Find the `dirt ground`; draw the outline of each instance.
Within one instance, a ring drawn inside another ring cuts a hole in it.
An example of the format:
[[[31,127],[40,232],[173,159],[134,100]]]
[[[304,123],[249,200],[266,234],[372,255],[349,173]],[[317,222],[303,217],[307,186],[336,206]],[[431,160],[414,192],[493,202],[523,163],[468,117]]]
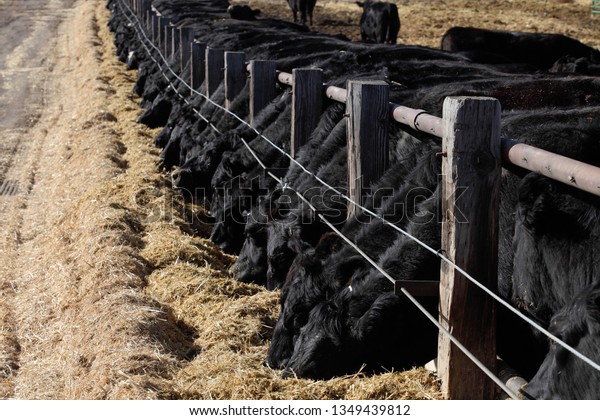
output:
[[[22,94],[40,104],[30,119],[25,111],[0,127],[14,139],[11,147],[3,148],[0,200],[0,353],[0,397],[7,399],[155,399],[167,398],[220,399],[440,399],[436,379],[422,368],[370,377],[359,374],[329,381],[282,380],[278,373],[262,366],[278,309],[277,294],[256,286],[237,283],[227,273],[235,257],[223,254],[208,241],[203,208],[189,205],[169,188],[169,176],[156,170],[157,149],[151,146],[156,132],[134,122],[139,114],[138,99],[130,93],[137,74],[116,61],[104,0],[41,1],[35,35],[47,40],[35,73],[25,61],[28,42],[33,47],[40,39],[30,36],[1,59],[4,88],[8,90],[7,77],[21,73],[43,85],[43,95]],[[400,42],[435,46],[449,23],[566,33],[594,46],[599,46],[598,18],[591,19],[588,5],[581,1],[505,1],[399,1],[402,23]],[[315,28],[321,32],[343,33],[356,40],[358,8],[348,1],[320,1],[315,12]],[[248,1],[269,17],[272,13],[288,18],[289,11],[283,0],[279,4]]]

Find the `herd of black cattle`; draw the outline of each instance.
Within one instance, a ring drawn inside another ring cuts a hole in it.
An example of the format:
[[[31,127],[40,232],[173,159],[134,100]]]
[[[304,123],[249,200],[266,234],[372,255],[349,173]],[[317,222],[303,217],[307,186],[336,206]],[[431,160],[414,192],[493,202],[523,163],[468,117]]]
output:
[[[317,218],[322,214],[396,279],[431,280],[439,278],[440,262],[437,257],[378,219],[360,213],[348,219],[345,201],[298,167],[247,126],[199,96],[190,96],[187,105],[175,90],[187,96],[190,90],[174,77],[160,71],[127,18],[123,0],[110,0],[107,5],[113,12],[110,23],[120,59],[139,70],[135,89],[145,110],[139,121],[153,127],[163,127],[154,144],[162,149],[160,166],[172,173],[173,185],[195,199],[206,201],[214,220],[211,239],[227,252],[240,255],[232,270],[238,280],[280,290],[280,310],[265,364],[288,375],[319,379],[355,372],[374,372],[422,365],[437,356],[437,329],[405,298],[394,295],[392,284]],[[196,41],[227,51],[244,51],[249,58],[274,60],[281,72],[308,66],[322,68],[327,84],[344,87],[347,79],[376,79],[390,82],[390,101],[439,115],[446,96],[469,95],[497,97],[502,105],[502,136],[600,167],[600,79],[593,76],[600,61],[600,52],[565,36],[451,28],[441,41],[441,49],[356,42],[312,32],[305,25],[269,19],[236,20],[227,14],[227,0],[154,0],[152,6],[174,23],[193,27]],[[600,198],[517,168],[503,168],[501,197],[498,294],[536,322],[593,360],[600,361],[600,260]],[[440,249],[439,201],[440,139],[392,123],[389,129],[389,168],[373,188],[364,205],[435,249]],[[524,391],[532,398],[600,399],[600,373],[511,314],[498,308],[498,355],[530,380]],[[343,191],[346,187],[346,122],[344,105],[325,99],[323,114],[308,143],[300,149],[296,159],[319,178]],[[289,87],[278,86],[279,95],[260,113],[254,126],[281,149],[290,149],[291,96]],[[243,138],[269,168],[286,168],[285,187],[268,176],[242,143]],[[230,105],[233,113],[248,117],[248,86]],[[420,298],[422,304],[437,317],[437,298]],[[317,214],[296,196],[295,190],[305,195],[317,210]],[[217,104],[224,101],[223,85],[211,97]],[[192,110],[196,109],[217,128],[218,132]]]

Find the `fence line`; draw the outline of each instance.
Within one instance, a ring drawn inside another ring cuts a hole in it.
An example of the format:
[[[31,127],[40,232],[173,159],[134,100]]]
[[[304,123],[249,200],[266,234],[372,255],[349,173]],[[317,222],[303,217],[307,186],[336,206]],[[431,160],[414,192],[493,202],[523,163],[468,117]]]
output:
[[[576,350],[548,332],[512,307],[498,296],[444,256],[440,252],[433,249],[400,228],[388,222],[380,216],[361,206],[339,191],[325,182],[309,171],[286,152],[261,134],[258,130],[253,130],[260,136],[267,141],[270,145],[278,150],[289,158],[305,172],[311,175],[324,186],[337,193],[348,201],[356,205],[368,214],[381,220],[385,223],[423,246],[431,252],[435,253],[439,257],[500,303],[542,333],[565,348],[585,362],[596,369],[600,371],[600,365],[580,353]],[[150,44],[157,52],[166,65],[167,70],[185,86],[189,88],[192,93],[199,95],[214,105],[224,110],[238,119],[242,123],[247,124],[247,122],[214,102],[208,97],[192,88],[171,69],[166,59],[160,51],[147,37],[140,25],[140,29],[143,35]],[[404,111],[413,112],[415,115],[413,119],[413,124],[407,124],[414,128],[423,128],[423,125],[419,126],[416,121],[419,116],[429,116],[425,111],[412,109],[392,104],[395,108],[399,107]],[[170,85],[179,96],[190,106],[190,102],[182,95],[179,92],[162,71],[162,67],[152,56],[151,52],[145,44],[144,46],[149,55],[156,63],[164,77],[168,80]],[[344,95],[346,90],[334,87],[328,87],[325,94],[329,97],[335,99]],[[280,82],[287,84],[289,74],[279,73],[277,77]],[[437,122],[440,118],[431,116],[434,128],[430,128],[430,130],[436,130]],[[261,162],[246,142],[242,139],[245,145],[250,151],[260,164]],[[273,177],[283,186],[286,186],[281,179],[277,178],[269,171],[269,175]],[[195,109],[194,110],[197,114],[207,122],[210,122]],[[327,222],[322,215],[318,216],[325,222]],[[405,115],[402,119],[409,121]],[[132,20],[128,16],[128,20],[133,24]],[[132,16],[139,22],[137,16]],[[136,33],[140,36],[137,28]],[[402,116],[402,111],[398,113]],[[211,124],[212,128],[217,128]],[[300,199],[304,198],[299,195]],[[335,231],[335,227],[331,226]]]

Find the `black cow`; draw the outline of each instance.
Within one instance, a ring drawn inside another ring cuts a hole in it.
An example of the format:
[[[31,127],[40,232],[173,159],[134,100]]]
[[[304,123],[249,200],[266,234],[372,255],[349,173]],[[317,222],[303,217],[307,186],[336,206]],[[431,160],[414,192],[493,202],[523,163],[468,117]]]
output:
[[[211,184],[213,191],[213,201],[211,205],[211,213],[216,220],[211,236],[211,240],[228,252],[238,253],[243,245],[244,239],[243,233],[246,217],[257,202],[260,195],[266,195],[270,188],[274,187],[275,181],[264,173],[263,169],[242,143],[236,150],[224,154],[215,172]],[[284,94],[261,111],[258,117],[257,127],[265,129],[261,133],[280,147],[288,148],[290,134],[289,130],[291,113],[291,102],[288,94]],[[290,160],[268,143],[260,136],[255,135],[254,139],[248,142],[250,147],[259,157],[264,164],[270,167],[287,167]]]
[[[464,52],[474,52],[473,58],[484,54],[485,59],[481,62],[499,61],[530,64],[541,70],[549,70],[559,58],[567,55],[577,58],[583,57],[588,59],[593,63],[600,63],[600,51],[586,45],[575,39],[559,34],[516,32],[484,29],[469,27],[451,27],[443,36],[441,42],[441,49],[445,51]]]
[[[600,399],[600,372],[576,356],[559,344],[553,341],[549,352],[537,373],[525,387],[525,393],[536,399]],[[557,312],[550,322],[549,331],[558,338],[595,362],[600,362],[600,282],[596,282],[584,289],[570,302]]]
[[[164,126],[167,122],[172,109],[172,102],[162,96],[158,96],[155,100],[150,108],[145,111],[138,119],[138,122],[146,125],[151,128],[156,128]]]
[[[597,268],[597,258],[592,250],[600,237],[600,200],[594,196],[569,189],[540,175],[530,174],[523,179],[519,188],[519,203],[517,207],[514,243],[514,269],[512,285],[513,300],[543,326],[547,326],[555,313],[572,299],[580,290],[593,283],[600,281],[600,272]]]
[[[316,4],[316,0],[288,0],[288,3],[292,11],[293,15],[294,22],[298,22],[298,12],[300,12],[300,20],[303,25],[306,25],[307,19],[308,17],[309,24],[312,25],[313,23],[313,10]]]
[[[369,0],[363,2],[355,2],[359,7],[364,8],[360,20],[361,41],[367,42],[393,44],[397,44],[397,38],[400,28],[400,20],[398,10],[396,4],[385,2],[373,2]]]
[[[267,364],[274,368],[281,368],[286,366],[302,327],[306,324],[310,312],[315,306],[334,295],[342,289],[354,278],[368,268],[368,263],[348,245],[336,242],[330,238],[320,242],[314,250],[307,244],[295,247],[298,254],[291,267],[281,293],[281,311],[273,333],[273,337],[267,356]],[[435,155],[435,150],[426,152],[427,146],[422,144],[421,148],[423,155],[415,165],[406,165],[414,169],[407,174],[406,170],[399,170],[401,163],[391,168],[382,185],[398,189],[391,197],[387,197],[377,211],[390,222],[400,227],[405,227],[416,211],[419,203],[435,189],[439,167],[439,162]],[[373,259],[385,253],[397,238],[397,232],[377,219],[360,218],[350,220],[343,229],[344,234],[352,238]]]
[[[405,297],[395,297],[393,284],[378,271],[374,269],[367,271],[363,270],[352,275],[350,284],[331,298],[318,304],[311,310],[306,323],[300,330],[284,374],[319,379],[355,372],[364,365],[364,372],[379,372],[383,370],[404,369],[423,364],[435,356],[437,349],[437,328],[426,320],[416,307]],[[398,233],[395,241],[378,259],[378,264],[397,280],[429,280],[439,275],[439,258],[403,235]],[[430,196],[411,210],[412,216],[405,229],[431,246],[439,245],[440,229],[438,222],[439,196],[437,192],[429,191]],[[437,297],[421,298],[421,302],[433,316],[437,316]]]
[[[227,11],[232,19],[243,20],[256,20],[256,17],[261,14],[259,9],[253,9],[246,5],[230,5],[227,10]]]

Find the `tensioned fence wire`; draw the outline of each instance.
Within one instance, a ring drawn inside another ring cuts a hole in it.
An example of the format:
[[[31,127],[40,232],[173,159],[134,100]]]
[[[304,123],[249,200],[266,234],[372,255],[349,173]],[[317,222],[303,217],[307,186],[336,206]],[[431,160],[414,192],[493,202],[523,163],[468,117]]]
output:
[[[137,15],[126,5],[120,0],[125,9],[132,15],[135,22],[124,12],[125,16],[136,32],[149,57],[157,66],[165,79],[173,90],[187,105],[191,106],[189,100],[177,90],[169,78],[163,71],[163,67],[154,57],[148,46],[142,38],[154,49],[164,64],[166,69],[184,86],[188,89],[190,93],[199,96],[211,104],[227,113],[254,131],[259,137],[263,139],[272,147],[276,149],[304,172],[309,175],[326,188],[335,193],[367,214],[380,220],[384,223],[418,244],[444,261],[495,300],[545,336],[561,346],[596,370],[600,371],[600,365],[566,343],[524,315],[440,252],[431,247],[401,228],[388,221],[383,217],[363,206],[323,180],[295,159],[287,152],[273,142],[242,118],[219,104],[213,101],[207,96],[193,88],[171,68],[168,61],[157,46],[147,36]],[[352,242],[344,236],[320,214],[313,208],[318,217],[347,242]],[[210,121],[192,106],[193,111],[218,133],[223,134]],[[268,170],[247,143],[242,139],[245,146],[264,169]],[[444,327],[427,312],[426,316],[433,321],[440,330],[451,335]],[[374,262],[354,245],[357,252],[366,257],[370,264],[374,265],[376,269],[380,269]],[[267,173],[283,186],[289,188],[281,179],[269,172]],[[294,191],[302,201],[308,202],[298,192]],[[395,282],[387,273],[383,276]],[[419,303],[412,297],[408,299],[414,302]],[[512,393],[507,392],[513,398],[517,397]],[[401,288],[404,294],[408,293],[405,289]],[[456,340],[453,336],[451,340],[456,344]],[[465,352],[464,346],[461,350]]]

